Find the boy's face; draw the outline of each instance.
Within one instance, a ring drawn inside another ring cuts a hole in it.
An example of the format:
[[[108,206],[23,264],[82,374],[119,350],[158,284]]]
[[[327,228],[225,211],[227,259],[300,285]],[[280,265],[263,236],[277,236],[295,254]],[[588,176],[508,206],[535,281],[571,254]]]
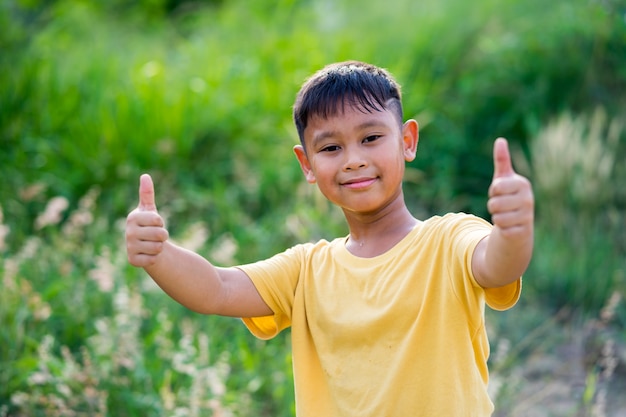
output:
[[[365,214],[378,212],[386,207],[396,199],[401,197],[401,186],[406,162],[414,159],[418,140],[418,125],[413,119],[401,125],[393,113],[388,110],[365,112],[353,106],[346,105],[344,111],[326,119],[316,116],[310,119],[304,133],[305,150],[300,144],[294,150],[308,182],[317,184],[321,192],[333,203],[341,207],[344,211]]]

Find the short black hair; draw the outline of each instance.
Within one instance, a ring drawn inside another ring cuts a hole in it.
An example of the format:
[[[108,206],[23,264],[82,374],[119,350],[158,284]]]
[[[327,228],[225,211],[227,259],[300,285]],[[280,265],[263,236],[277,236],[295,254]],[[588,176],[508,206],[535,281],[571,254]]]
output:
[[[303,85],[297,95],[293,109],[293,118],[302,146],[304,146],[304,132],[311,117],[316,116],[324,118],[331,117],[343,111],[346,104],[353,105],[365,112],[391,110],[402,124],[403,120],[400,87],[391,74],[386,70],[370,64],[358,61],[346,61],[328,65],[311,76]]]

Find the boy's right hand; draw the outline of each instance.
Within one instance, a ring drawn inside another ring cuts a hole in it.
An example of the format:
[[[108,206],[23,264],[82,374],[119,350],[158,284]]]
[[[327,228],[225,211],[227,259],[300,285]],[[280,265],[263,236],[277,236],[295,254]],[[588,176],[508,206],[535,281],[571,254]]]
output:
[[[158,256],[162,251],[169,235],[164,226],[164,221],[157,211],[155,200],[154,186],[151,178],[149,174],[144,174],[140,177],[139,196],[139,206],[129,214],[127,218],[125,235],[128,260],[133,265],[139,267],[147,267],[155,264]]]

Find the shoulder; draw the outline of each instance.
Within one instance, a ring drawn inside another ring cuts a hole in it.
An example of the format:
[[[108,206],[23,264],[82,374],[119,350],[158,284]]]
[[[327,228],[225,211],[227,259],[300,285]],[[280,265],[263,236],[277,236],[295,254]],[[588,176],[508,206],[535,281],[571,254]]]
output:
[[[477,232],[483,233],[491,231],[492,225],[484,219],[474,215],[461,212],[456,213],[450,213],[440,216],[434,216],[424,221],[423,225],[425,232],[430,233],[453,236],[456,235]]]
[[[346,239],[345,238],[339,238],[329,241],[322,239],[316,242],[309,242],[297,244],[287,249],[282,252],[278,253],[267,259],[255,262],[254,264],[264,265],[288,262],[305,262],[312,257],[329,253],[335,248],[342,245],[342,242]]]
[[[451,212],[441,215],[435,215],[431,217],[424,221],[424,224],[429,224],[433,226],[453,225],[457,224],[472,223],[477,223],[489,225],[489,222],[475,215],[462,212]]]
[[[318,253],[322,253],[333,250],[333,248],[343,245],[345,241],[346,237],[341,237],[329,241],[325,239],[321,239],[317,241],[313,242],[300,243],[294,246],[287,250],[288,251],[294,252],[306,257]]]

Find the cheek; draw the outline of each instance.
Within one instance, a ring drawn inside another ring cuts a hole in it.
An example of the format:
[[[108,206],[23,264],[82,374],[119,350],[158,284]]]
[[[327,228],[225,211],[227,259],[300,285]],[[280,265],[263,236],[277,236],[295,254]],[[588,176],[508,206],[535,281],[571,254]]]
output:
[[[390,160],[385,161],[385,172],[387,179],[392,181],[399,182],[403,180],[404,175],[406,166],[406,162],[401,154],[398,157],[389,159]]]
[[[406,163],[404,156],[404,154],[400,152],[401,153],[396,153],[391,156],[391,155],[385,159],[383,163],[384,163],[387,170],[392,171],[403,171]]]
[[[312,160],[311,167],[315,177],[317,178],[318,182],[332,177],[335,169],[331,161],[327,160],[327,158],[317,158]]]

